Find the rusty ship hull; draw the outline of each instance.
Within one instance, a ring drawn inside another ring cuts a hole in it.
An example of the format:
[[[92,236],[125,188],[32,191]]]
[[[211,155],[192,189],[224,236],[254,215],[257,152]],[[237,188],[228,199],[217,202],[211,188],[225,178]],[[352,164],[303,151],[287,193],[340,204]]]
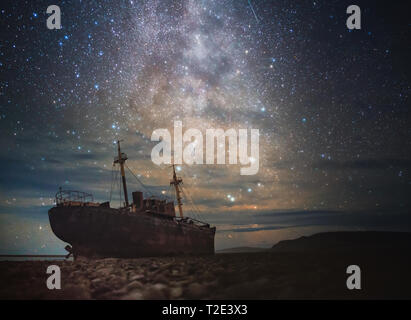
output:
[[[182,207],[182,179],[176,175],[175,165],[172,165],[173,176],[170,182],[170,187],[174,186],[180,218],[176,217],[174,201],[157,198],[152,195],[148,198],[144,198],[142,191],[132,191],[132,203],[129,204],[125,173],[125,161],[129,158],[120,150],[120,141],[117,141],[118,153],[113,162],[113,167],[119,165],[123,190],[120,189],[120,200],[122,200],[121,193],[124,197],[124,206],[117,209],[110,207],[110,201],[100,203],[94,202],[91,194],[79,191],[58,189],[55,199],[56,206],[49,210],[49,219],[52,230],[57,237],[71,245],[66,247],[69,255],[73,254],[74,258],[81,256],[92,258],[112,257],[127,258],[187,254],[214,254],[214,238],[216,229],[208,224],[189,217],[184,217]],[[133,172],[133,175],[146,190],[146,187]]]
[[[71,245],[74,257],[83,256],[90,258],[100,258],[107,257],[130,258],[153,256],[188,254],[214,254],[214,243],[215,229],[208,226],[200,226],[189,220],[180,220],[153,212],[131,212],[120,209],[98,206],[57,206],[49,209],[49,219],[52,230],[57,237]]]

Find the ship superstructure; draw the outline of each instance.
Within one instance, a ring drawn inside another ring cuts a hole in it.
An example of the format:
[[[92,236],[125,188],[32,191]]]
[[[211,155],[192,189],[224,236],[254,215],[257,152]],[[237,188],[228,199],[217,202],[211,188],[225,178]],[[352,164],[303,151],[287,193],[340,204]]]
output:
[[[141,190],[132,192],[132,202],[129,204],[125,171],[125,163],[128,158],[126,154],[121,152],[120,141],[117,141],[117,155],[114,159],[113,166],[118,165],[120,170],[121,179],[124,202],[120,208],[110,208],[110,201],[101,203],[94,202],[91,194],[77,191],[59,190],[56,195],[56,206],[49,210],[49,218],[52,230],[58,238],[70,244],[66,249],[75,257],[79,256],[94,257],[122,257],[127,258],[149,256],[184,254],[214,254],[214,238],[216,229],[208,224],[189,217],[184,217],[183,210],[183,199],[182,178],[177,176],[175,166],[172,164],[172,178],[169,185],[174,188],[179,213],[179,217],[176,217],[174,201],[152,197],[144,198],[144,194]]]

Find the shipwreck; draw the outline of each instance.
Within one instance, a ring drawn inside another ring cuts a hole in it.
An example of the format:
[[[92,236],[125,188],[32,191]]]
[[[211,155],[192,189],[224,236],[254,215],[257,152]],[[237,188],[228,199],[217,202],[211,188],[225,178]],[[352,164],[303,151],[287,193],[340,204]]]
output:
[[[175,166],[172,165],[172,178],[169,186],[174,189],[176,202],[152,196],[145,199],[142,191],[132,191],[132,203],[129,202],[124,165],[128,156],[120,150],[120,141],[117,141],[118,153],[114,159],[113,166],[118,168],[120,173],[124,202],[119,208],[112,208],[109,201],[101,203],[94,202],[91,194],[83,192],[60,189],[56,194],[55,205],[48,212],[51,229],[58,238],[69,244],[65,249],[76,258],[80,256],[91,258],[103,258],[107,257],[130,258],[153,256],[189,254],[214,254],[214,240],[216,228],[196,219],[184,216],[183,211],[182,178],[177,176]],[[180,216],[176,216],[176,205]]]

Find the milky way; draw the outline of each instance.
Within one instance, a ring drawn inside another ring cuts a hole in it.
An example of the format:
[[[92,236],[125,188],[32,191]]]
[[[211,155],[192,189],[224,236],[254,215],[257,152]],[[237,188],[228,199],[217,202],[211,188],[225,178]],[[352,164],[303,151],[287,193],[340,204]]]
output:
[[[169,168],[156,166],[150,161],[151,133],[158,128],[172,128],[174,119],[182,121],[184,128],[197,128],[204,132],[208,128],[255,128],[260,130],[260,170],[256,176],[240,176],[238,166],[183,165],[179,171],[204,218],[218,226],[217,247],[244,245],[269,245],[281,238],[312,232],[321,226],[331,229],[358,228],[401,228],[409,221],[410,159],[409,92],[409,29],[401,7],[385,7],[370,1],[360,4],[363,16],[361,30],[348,30],[345,23],[348,1],[308,1],[303,3],[286,1],[61,1],[62,30],[46,29],[46,2],[16,1],[4,5],[1,10],[2,28],[0,54],[0,117],[1,205],[3,237],[1,250],[37,250],[47,245],[41,233],[47,230],[47,211],[59,186],[92,192],[99,201],[106,201],[110,195],[110,175],[116,140],[123,139],[123,149],[129,156],[128,166],[158,195],[168,190]],[[18,240],[29,235],[40,242],[32,246]],[[131,190],[142,187],[129,175]],[[112,198],[118,204],[118,193]]]

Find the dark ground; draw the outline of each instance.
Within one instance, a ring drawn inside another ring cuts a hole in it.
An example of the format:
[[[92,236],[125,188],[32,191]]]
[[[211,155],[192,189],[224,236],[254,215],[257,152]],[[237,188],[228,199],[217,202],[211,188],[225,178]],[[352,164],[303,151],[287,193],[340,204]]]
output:
[[[205,257],[165,257],[159,258],[86,260],[68,261],[46,261],[0,262],[0,299],[365,299],[411,299],[411,265],[410,252],[387,250],[377,252],[371,250],[359,251],[325,253],[313,252],[273,252],[221,254]],[[352,264],[360,265],[362,276],[362,289],[349,291],[346,287],[346,267]],[[48,290],[46,286],[46,267],[52,264],[61,266],[61,290]]]

